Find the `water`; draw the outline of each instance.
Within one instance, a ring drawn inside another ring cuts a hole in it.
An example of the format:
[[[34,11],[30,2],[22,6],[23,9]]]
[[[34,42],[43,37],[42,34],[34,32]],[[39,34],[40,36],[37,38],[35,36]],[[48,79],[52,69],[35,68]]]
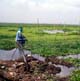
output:
[[[69,76],[71,73],[71,72],[75,70],[75,67],[72,67],[68,68],[68,67],[63,65],[59,65],[53,64],[55,66],[56,67],[60,67],[61,68],[61,72],[56,74],[57,77],[61,77],[60,78]],[[33,57],[41,61],[45,61],[45,57],[43,57],[39,56],[41,55],[35,54],[31,56],[33,56]],[[52,64],[52,63],[53,62],[49,62],[49,64]]]
[[[56,58],[62,59],[71,58],[76,59],[74,58],[79,59],[80,59],[80,54],[74,54],[76,55],[71,55],[63,56],[59,56]]]
[[[46,62],[45,61],[45,57],[43,57],[38,54],[34,54],[33,56],[32,54],[32,57],[40,61]]]
[[[21,57],[19,53],[19,50],[18,49],[14,48],[15,49],[9,50],[7,51],[7,50],[0,50],[0,60],[15,60]],[[26,54],[31,54],[31,52],[30,51],[24,50],[24,54],[26,55]],[[12,55],[13,55],[13,59],[12,59]],[[14,54],[14,55],[13,54]]]
[[[61,72],[56,74],[56,76],[61,78],[62,77],[66,77],[70,75],[73,70],[75,70],[75,68],[73,67],[69,68],[65,66],[59,65],[55,65],[56,67],[60,67],[61,68]]]
[[[63,33],[65,32],[62,30],[43,30],[44,33],[52,34]]]
[[[6,51],[8,50],[0,50],[0,60],[12,60],[12,55],[14,54],[13,60],[14,58],[14,60],[20,58],[21,57],[19,53],[19,50],[15,48],[11,50]],[[54,64],[55,67],[60,67],[61,68],[61,72],[56,74],[56,76],[61,77],[66,77],[70,75],[73,70],[75,70],[75,68],[74,67],[68,68],[67,66],[61,65],[56,65]],[[62,59],[71,57],[72,58],[76,58],[80,59],[80,54],[76,55],[72,55],[64,56],[65,57],[61,56],[60,56],[56,58]],[[38,54],[34,54],[31,56],[38,60],[45,62],[45,57],[43,57]],[[31,55],[31,51],[25,50],[24,49],[24,54],[27,55],[27,54]],[[15,55],[14,53],[15,51]],[[77,69],[77,68],[76,67],[76,69]],[[79,69],[80,69],[80,68],[79,67]]]

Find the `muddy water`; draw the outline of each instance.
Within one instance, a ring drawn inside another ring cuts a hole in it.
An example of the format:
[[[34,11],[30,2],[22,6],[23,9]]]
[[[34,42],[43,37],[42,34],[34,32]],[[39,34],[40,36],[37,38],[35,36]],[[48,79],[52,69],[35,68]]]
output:
[[[56,76],[61,78],[62,77],[66,77],[70,75],[73,70],[75,70],[75,68],[73,67],[69,68],[65,66],[59,65],[55,65],[56,67],[60,67],[61,68],[61,72],[56,74]]]
[[[61,77],[60,78],[69,76],[72,72],[73,71],[76,69],[80,69],[80,68],[70,67],[69,69],[68,67],[63,65],[59,65],[53,64],[55,67],[60,67],[61,68],[61,72],[56,74],[57,77]],[[76,55],[70,55],[63,57],[64,56],[60,56],[57,58],[63,59],[71,57],[72,58],[76,58],[80,59],[80,54]],[[35,54],[31,56],[33,56],[33,57],[41,61],[45,61],[45,57],[41,57],[40,55],[36,54]],[[51,64],[53,63],[49,63]]]
[[[38,54],[35,54],[31,56],[34,57],[34,58],[40,60],[38,61],[43,61],[44,62],[45,61],[45,57],[43,57]]]
[[[15,48],[11,50],[0,50],[0,60],[10,60],[14,60],[20,58],[21,56],[18,49]],[[31,54],[31,52],[29,51],[24,50],[24,54],[26,55],[27,54]],[[13,59],[12,59],[12,55],[13,55]]]
[[[15,60],[21,57],[20,53],[18,49],[15,48],[11,50],[6,51],[8,50],[0,50],[0,60],[11,60]],[[34,54],[31,56],[35,58],[36,59],[37,59],[41,61],[45,61],[45,58],[40,56],[41,55],[36,54]],[[24,54],[27,55],[31,55],[31,51],[25,50],[24,49]],[[13,59],[12,58],[13,55]]]
[[[15,59],[18,59],[20,57],[19,50],[17,49],[8,50],[8,51],[7,50],[0,50],[0,60],[12,60],[12,56],[14,54],[14,57],[13,58],[15,60]],[[61,68],[61,72],[55,75],[59,77],[65,77],[70,75],[72,71],[76,69],[74,67],[68,68],[67,66],[63,66],[63,65],[56,65],[54,64],[56,67],[60,67]],[[31,56],[41,61],[45,61],[45,57],[42,57],[39,54],[34,54]],[[65,59],[64,58],[69,58],[69,57],[72,57],[72,58],[80,58],[80,54],[77,55],[68,55],[68,56],[65,56],[66,57],[61,56],[57,58]],[[30,54],[31,55],[31,52],[30,51],[24,50],[24,53],[25,55]],[[14,53],[15,52],[15,53]]]

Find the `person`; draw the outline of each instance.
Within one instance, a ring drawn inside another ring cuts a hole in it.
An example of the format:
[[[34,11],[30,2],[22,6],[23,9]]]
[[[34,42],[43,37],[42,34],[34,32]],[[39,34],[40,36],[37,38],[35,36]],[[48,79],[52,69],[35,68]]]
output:
[[[25,38],[23,34],[22,35],[23,29],[24,28],[20,27],[19,28],[16,34],[16,43],[18,48],[20,48],[24,46],[26,38],[25,40]]]
[[[19,50],[20,55],[22,55],[24,59],[24,62],[26,62],[26,59],[24,53],[23,47],[25,43],[25,39],[26,40],[23,34],[22,35],[23,29],[24,28],[20,27],[19,28],[16,34],[16,40],[15,38],[16,44],[16,45]]]

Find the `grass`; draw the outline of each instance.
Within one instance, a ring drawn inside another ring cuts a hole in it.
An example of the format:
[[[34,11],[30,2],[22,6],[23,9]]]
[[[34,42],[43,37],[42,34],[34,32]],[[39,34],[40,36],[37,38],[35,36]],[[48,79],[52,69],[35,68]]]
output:
[[[70,81],[80,81],[80,70],[75,70],[70,77]]]
[[[64,60],[71,63],[77,68],[79,68],[80,66],[80,59],[74,58],[68,58]]]
[[[23,33],[28,40],[28,42],[26,42],[25,47],[25,49],[27,49],[31,51],[32,53],[36,53],[41,55],[44,56],[49,56],[53,55],[58,56],[70,54],[76,54],[80,53],[80,26],[66,25],[65,27],[62,25],[57,25],[43,24],[45,25],[41,24],[39,26],[36,24],[17,24],[13,23],[15,24],[11,23],[12,24],[1,23],[0,26],[0,49],[5,49],[7,50],[15,48],[15,39],[16,33],[18,29],[18,26],[23,26],[23,31],[24,29]],[[77,71],[74,71],[70,77],[70,81],[80,81],[80,70],[75,70]],[[51,34],[53,35],[45,33],[44,34],[43,30],[62,30],[66,32],[63,34]],[[80,60],[70,58],[65,60],[68,61],[72,63],[76,66],[80,66]],[[51,81],[53,80],[48,80]]]
[[[0,49],[11,49],[15,47],[15,36],[19,25],[20,27],[20,25],[23,26],[23,31],[24,29],[23,34],[25,35],[28,40],[28,42],[26,42],[25,47],[25,49],[28,49],[32,51],[32,53],[35,53],[40,54],[44,56],[57,55],[75,54],[76,52],[76,54],[80,53],[80,28],[79,26],[75,26],[67,25],[65,27],[62,25],[54,25],[56,26],[52,25],[40,24],[39,26],[36,24],[0,24]],[[66,32],[63,34],[52,34],[52,35],[44,33],[43,30],[62,30]],[[77,32],[74,32],[75,31]]]
[[[77,59],[72,58],[68,58],[64,60],[71,63],[75,66],[76,69],[72,72],[72,74],[70,76],[70,80],[68,81],[80,81],[80,68],[79,70],[80,66],[80,59],[75,58]]]

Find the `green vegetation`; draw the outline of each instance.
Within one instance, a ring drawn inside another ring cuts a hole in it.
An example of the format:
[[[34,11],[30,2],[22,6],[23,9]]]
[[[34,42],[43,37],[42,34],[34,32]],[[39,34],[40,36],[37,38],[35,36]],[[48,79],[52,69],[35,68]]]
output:
[[[80,81],[80,59],[79,59],[68,58],[64,60],[71,63],[75,66],[75,71],[73,71],[70,77],[70,80],[68,81]]]
[[[70,77],[70,81],[80,81],[80,70],[75,70],[77,71],[74,71]]]
[[[64,60],[71,63],[77,68],[80,67],[80,59],[74,58],[76,59],[72,58],[68,58]]]
[[[31,50],[32,53],[35,53],[40,54],[44,56],[49,56],[53,55],[57,56],[70,54],[76,54],[80,53],[80,26],[67,25],[65,26],[61,25],[57,25],[43,24],[38,25],[36,24],[11,24],[1,23],[0,26],[0,49],[7,49],[7,50],[15,48],[15,39],[16,33],[18,29],[18,26],[23,26],[23,30],[24,30],[23,34],[25,35],[28,40],[28,42],[26,42],[25,47],[25,49]],[[70,77],[70,81],[80,81],[80,70],[75,70],[77,71],[74,71]],[[61,33],[53,34],[48,34],[43,32],[43,30],[62,30],[66,33],[59,34]],[[80,68],[80,60],[70,58],[68,59],[64,59],[67,61],[72,63],[76,66],[79,66]],[[50,80],[51,81],[52,81],[51,77]]]
[[[6,24],[0,24],[0,49],[11,49],[15,47],[15,37],[18,27],[19,26],[23,26],[23,30],[24,30],[23,34],[25,35],[28,40],[28,42],[26,42],[25,49],[28,49],[32,51],[32,53],[37,53],[45,56],[56,55],[60,55],[73,54],[77,53],[76,54],[80,53],[80,26],[66,25],[65,27],[62,25],[57,25],[43,24],[45,25],[41,24],[39,26],[36,24],[8,24],[4,23]],[[58,34],[47,34],[42,31],[45,30],[62,30],[66,32],[62,34],[56,33]]]

